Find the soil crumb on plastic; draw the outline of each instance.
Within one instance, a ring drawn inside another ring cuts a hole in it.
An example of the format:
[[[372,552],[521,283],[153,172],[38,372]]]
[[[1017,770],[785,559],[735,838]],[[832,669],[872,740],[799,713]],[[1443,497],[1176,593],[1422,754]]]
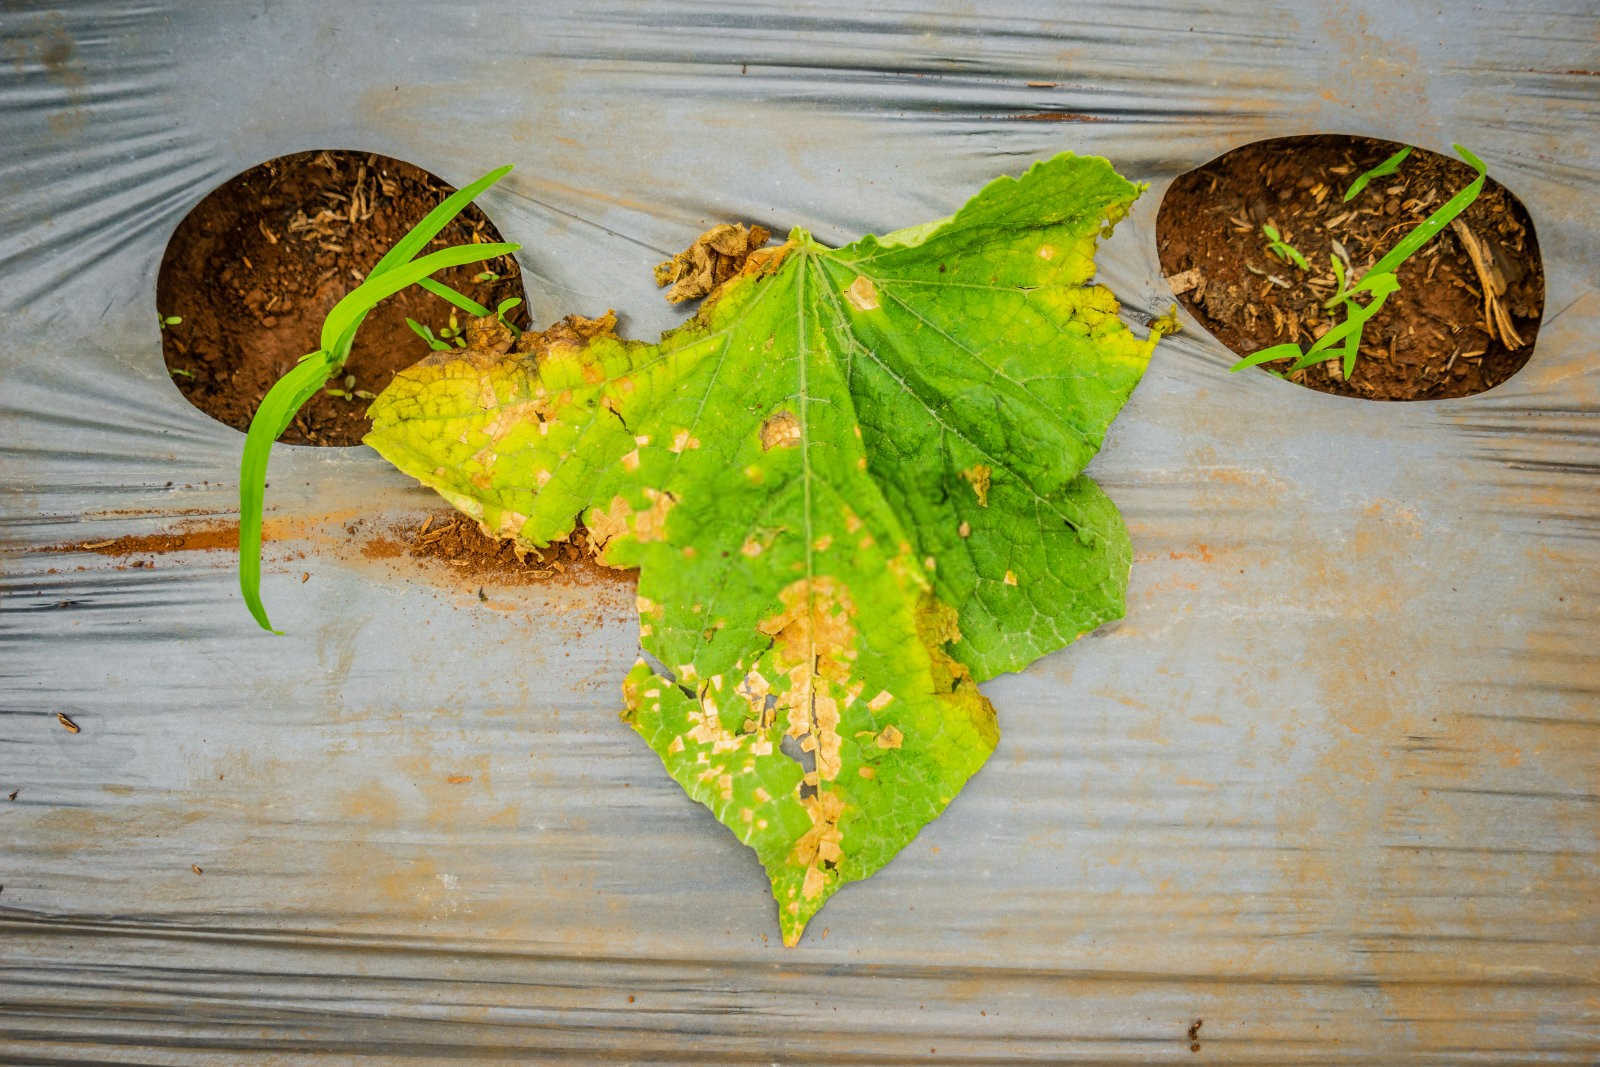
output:
[[[488,537],[475,520],[451,510],[439,510],[405,522],[352,516],[347,512],[316,516],[270,519],[264,524],[263,541],[269,555],[297,559],[312,555],[380,563],[392,571],[422,576],[469,592],[488,585],[556,584],[576,587],[633,582],[637,572],[604,566],[594,560],[595,549],[581,525],[569,538],[539,550],[519,550],[512,540]],[[121,566],[152,567],[156,557],[198,552],[238,552],[238,528],[236,522],[193,520],[153,533],[52,545],[43,550],[55,553],[86,552],[122,560],[143,557]],[[286,555],[285,544],[296,544]]]
[[[473,581],[500,584],[529,584],[562,580],[576,584],[631,580],[636,572],[603,566],[594,560],[595,549],[581,526],[567,539],[537,551],[519,551],[514,541],[489,537],[474,520],[458,513],[445,511],[431,515],[405,535],[407,556],[415,560],[443,565]]]
[[[1096,123],[1109,121],[1103,117],[1085,113],[1065,111],[1040,111],[1013,115],[1012,118],[1019,121],[1048,122]]]

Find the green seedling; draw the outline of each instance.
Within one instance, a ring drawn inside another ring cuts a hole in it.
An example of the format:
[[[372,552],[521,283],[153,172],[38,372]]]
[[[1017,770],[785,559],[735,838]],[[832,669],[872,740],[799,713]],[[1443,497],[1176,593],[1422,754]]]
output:
[[[457,346],[464,346],[465,342],[462,338],[462,333],[456,313],[452,310],[449,320],[448,326],[440,327],[439,336],[443,339],[454,342]]]
[[[1337,256],[1330,256],[1338,286],[1336,293],[1323,304],[1330,312],[1343,305],[1347,315],[1345,321],[1333,327],[1303,352],[1297,343],[1289,342],[1262,349],[1239,361],[1230,368],[1232,372],[1285,358],[1297,358],[1290,371],[1300,370],[1331,358],[1328,352],[1336,342],[1343,341],[1342,364],[1344,378],[1348,380],[1355,368],[1364,326],[1399,287],[1395,274],[1400,265],[1424,246],[1477,199],[1486,181],[1486,165],[1473,152],[1456,143],[1453,148],[1477,173],[1476,178],[1417,226],[1386,253],[1357,281],[1347,285],[1346,271]],[[1363,292],[1369,296],[1369,303],[1362,305],[1354,298]]]
[[[472,280],[476,283],[485,283],[499,280],[502,276],[497,272],[490,270],[485,270],[475,275]]]
[[[506,319],[507,314],[523,303],[522,298],[518,297],[505,298],[496,306],[495,313],[496,318],[516,335],[520,335],[520,329]]]
[[[172,315],[170,316],[159,316],[160,329],[164,330],[170,326],[180,325],[183,321],[182,316]]]
[[[434,335],[431,328],[407,316],[405,320],[409,328],[426,342],[432,351],[450,351],[452,346]]]
[[[1374,179],[1395,173],[1412,151],[1412,146],[1407,146],[1387,158],[1379,164],[1358,176],[1349,187],[1343,197],[1344,202],[1349,202],[1362,192]]]
[[[493,171],[448,197],[382,257],[363,283],[337,303],[323,321],[318,349],[307,354],[266,393],[248,429],[240,467],[240,590],[252,615],[263,628],[275,633],[260,597],[261,526],[266,473],[271,448],[301,408],[344,367],[355,335],[368,313],[382,300],[419,282],[432,291],[431,275],[446,268],[490,260],[518,250],[516,243],[486,243],[457,246],[419,256],[426,245],[477,196],[513,169],[508,165]]]
[[[438,351],[449,351],[456,347],[466,347],[467,343],[453,312],[449,327],[442,327],[436,336],[431,328],[408,317],[405,321],[411,330],[428,343],[431,350]],[[489,309],[447,286],[429,279],[424,287],[457,305],[474,317],[485,317],[491,314]],[[510,297],[501,301],[492,313],[494,317],[511,331],[515,337],[523,332],[506,318],[507,314],[522,303],[521,297]]]
[[[1268,250],[1286,262],[1291,262],[1303,271],[1309,270],[1309,264],[1303,255],[1291,245],[1284,241],[1276,227],[1270,224],[1263,224],[1262,229],[1265,236],[1269,239]]]
[[[348,400],[354,400],[365,396],[370,398],[373,394],[355,389],[356,379],[354,375],[346,375],[343,380],[342,387],[326,386],[323,391],[328,395]]]
[[[169,374],[175,376],[180,376],[191,379],[195,377],[194,372],[181,368],[169,368]]]

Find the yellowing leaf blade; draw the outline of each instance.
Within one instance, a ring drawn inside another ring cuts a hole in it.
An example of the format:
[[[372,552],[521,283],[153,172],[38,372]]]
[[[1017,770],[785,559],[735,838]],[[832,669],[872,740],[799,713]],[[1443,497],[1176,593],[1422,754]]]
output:
[[[1110,292],[1090,286],[1093,241],[1137,193],[1103,162],[1067,156],[991,186],[952,219],[834,252],[797,230],[781,249],[761,253],[711,297],[693,320],[651,345],[620,341],[606,329],[523,336],[518,348],[440,353],[400,377],[373,406],[372,446],[496,532],[535,546],[566,533],[580,514],[610,564],[639,567],[640,645],[662,671],[641,660],[625,684],[625,717],[652,746],[671,775],[758,854],[771,880],[786,943],[840,886],[878,871],[951,801],[997,743],[994,713],[972,677],[1016,668],[1119,612],[1128,556],[1126,536],[1112,504],[1080,473],[1142,370],[1154,340],[1136,341],[1118,320]]]

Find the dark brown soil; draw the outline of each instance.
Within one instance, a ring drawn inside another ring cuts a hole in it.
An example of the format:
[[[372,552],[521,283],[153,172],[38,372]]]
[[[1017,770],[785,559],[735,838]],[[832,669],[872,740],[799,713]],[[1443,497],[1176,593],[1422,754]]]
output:
[[[1246,145],[1176,179],[1160,205],[1156,238],[1162,269],[1186,308],[1223,343],[1242,356],[1288,340],[1307,347],[1344,315],[1322,308],[1337,286],[1328,261],[1336,240],[1346,252],[1355,279],[1476,175],[1465,163],[1421,149],[1414,150],[1395,174],[1376,179],[1348,204],[1342,198],[1353,180],[1403,146],[1369,138],[1319,135],[1268,140]],[[1354,375],[1346,382],[1336,359],[1288,375],[1296,382],[1324,392],[1375,399],[1414,400],[1467,396],[1492,388],[1522,368],[1532,353],[1543,307],[1544,275],[1533,225],[1523,204],[1491,177],[1478,199],[1457,219],[1478,247],[1493,296],[1486,305],[1483,274],[1468,253],[1461,227],[1448,227],[1401,266],[1395,274],[1401,287],[1366,326]],[[1271,224],[1311,265],[1304,271],[1269,252],[1261,225]],[[1494,303],[1507,314],[1494,322]],[[1282,371],[1289,363],[1268,364]]]
[[[400,533],[392,548],[396,554],[402,552],[414,559],[439,563],[458,571],[463,578],[499,584],[532,584],[560,577],[587,579],[631,579],[636,572],[607,567],[596,562],[584,528],[579,526],[567,540],[555,543],[542,551],[518,555],[511,540],[489,538],[475,521],[452,510],[434,513],[416,528]]]
[[[240,174],[207,196],[179,225],[167,247],[156,285],[157,312],[183,321],[163,329],[164,357],[175,383],[192,404],[221,421],[243,431],[268,388],[318,343],[322,318],[407,231],[454,190],[441,179],[409,163],[373,154],[326,150],[279,157]],[[381,392],[395,373],[429,354],[429,346],[405,324],[408,316],[438,331],[449,324],[452,309],[445,301],[414,287],[385,301],[369,315],[357,335],[341,380],[329,383],[351,397],[319,392],[302,410],[281,439],[295,444],[356,445],[367,430],[367,398],[353,394]],[[524,296],[519,267],[511,256],[443,271],[437,278],[491,308],[504,298]],[[427,251],[464,243],[500,241],[502,236],[474,204],[429,244]],[[508,317],[526,326],[525,304]],[[485,270],[499,276],[475,281]]]

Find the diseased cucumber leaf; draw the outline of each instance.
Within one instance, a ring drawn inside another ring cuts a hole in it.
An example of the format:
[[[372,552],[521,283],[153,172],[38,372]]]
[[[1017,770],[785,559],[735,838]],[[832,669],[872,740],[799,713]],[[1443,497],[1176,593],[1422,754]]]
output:
[[[879,870],[947,805],[996,745],[995,713],[975,681],[1025,665],[1120,613],[1131,556],[1117,509],[1081,472],[1142,373],[1160,331],[1140,341],[1119,321],[1113,294],[1091,284],[1094,244],[1140,192],[1100,159],[1063,155],[988,186],[952,218],[830,250],[797,228],[780,248],[760,250],[683,325],[652,345],[615,337],[614,318],[575,320],[517,341],[482,328],[468,350],[438,353],[398,377],[372,406],[368,444],[496,534],[541,547],[568,534],[580,516],[608,564],[637,568],[642,658],[625,680],[625,715],[684,788],[757,853],[770,876],[787,945],[838,887]]]

